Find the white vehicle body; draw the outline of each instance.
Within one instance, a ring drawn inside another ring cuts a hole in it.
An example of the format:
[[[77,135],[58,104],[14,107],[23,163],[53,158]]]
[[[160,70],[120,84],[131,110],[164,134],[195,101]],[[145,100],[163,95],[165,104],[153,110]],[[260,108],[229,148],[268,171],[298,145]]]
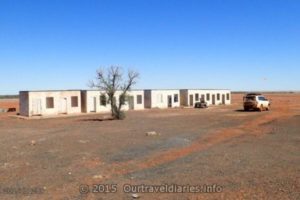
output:
[[[264,96],[260,94],[250,93],[251,94],[247,94],[244,98],[244,109],[245,111],[252,110],[260,110],[258,111],[268,110],[270,109],[270,105],[271,105],[270,101],[264,97]]]

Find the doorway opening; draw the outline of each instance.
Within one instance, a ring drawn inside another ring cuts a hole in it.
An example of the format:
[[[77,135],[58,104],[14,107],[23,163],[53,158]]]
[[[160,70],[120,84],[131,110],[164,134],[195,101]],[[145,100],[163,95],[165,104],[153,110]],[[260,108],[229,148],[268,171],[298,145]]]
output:
[[[192,106],[193,108],[194,104],[194,99],[192,94],[191,96],[190,94],[189,99],[190,103],[189,101],[190,106]]]
[[[168,107],[171,108],[172,108],[172,95],[168,95]]]
[[[226,105],[225,104],[225,94],[223,94],[222,97],[222,104]]]
[[[128,99],[128,104],[129,110],[134,110],[134,96],[129,96]]]
[[[40,116],[42,113],[42,106],[41,99],[33,99],[32,102],[32,115],[35,116]]]
[[[90,103],[91,107],[90,108],[90,112],[96,112],[96,108],[97,106],[96,99],[98,98],[94,97],[91,97],[90,99]]]
[[[212,104],[215,105],[216,103],[216,97],[214,93],[212,96]]]
[[[60,99],[60,103],[59,106],[60,104],[59,109],[59,114],[67,114],[67,98],[62,98]]]

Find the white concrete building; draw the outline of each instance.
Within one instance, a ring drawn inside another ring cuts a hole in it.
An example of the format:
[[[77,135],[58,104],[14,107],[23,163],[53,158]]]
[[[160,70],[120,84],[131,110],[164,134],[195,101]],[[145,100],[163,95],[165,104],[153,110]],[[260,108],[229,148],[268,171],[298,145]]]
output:
[[[20,115],[29,117],[34,116],[44,116],[64,114],[72,114],[81,113],[81,99],[80,90],[76,90],[56,91],[20,91]]]
[[[108,101],[108,97],[103,90],[103,92],[102,92],[98,90],[82,90],[81,93],[81,98],[82,112],[85,113],[102,113],[109,112],[111,111],[111,107],[109,102]],[[139,110],[144,109],[144,94],[143,90],[132,90],[127,93],[127,97],[124,105],[123,106],[122,110]],[[119,101],[119,96],[121,95],[121,91],[117,91],[116,94],[116,98],[117,104]]]
[[[29,117],[34,116],[43,116],[67,114],[94,113],[100,113],[111,112],[110,102],[108,102],[108,97],[105,93],[98,90],[72,90],[58,91],[52,90],[54,91],[20,91],[20,115]],[[194,107],[196,102],[200,102],[201,98],[205,100],[208,105],[226,105],[231,104],[231,94],[230,90],[215,90],[193,89],[176,90],[170,89],[168,90],[133,90],[128,92],[125,103],[123,106],[123,110],[142,110],[146,108],[165,108],[188,107]],[[116,101],[118,102],[122,91],[116,91]]]
[[[143,110],[145,108],[144,101],[144,90],[130,90],[132,91],[128,92],[129,97],[128,102],[129,110]]]
[[[180,94],[179,90],[144,90],[145,106],[145,108],[171,108],[180,107]]]
[[[207,104],[210,105],[226,105],[231,104],[231,91],[222,89],[223,90],[216,90],[198,89],[182,89],[181,91],[180,89],[180,94],[181,106],[188,107],[194,107],[194,106],[196,102],[200,102],[201,99],[204,99]]]

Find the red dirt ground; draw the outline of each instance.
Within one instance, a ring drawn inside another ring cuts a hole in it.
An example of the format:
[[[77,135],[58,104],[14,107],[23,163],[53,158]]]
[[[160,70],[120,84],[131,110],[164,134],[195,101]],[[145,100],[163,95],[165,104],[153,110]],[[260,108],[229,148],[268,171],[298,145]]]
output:
[[[126,183],[137,184],[171,184],[194,185],[215,184],[222,185],[223,193],[203,193],[199,194],[187,193],[180,194],[150,193],[139,193],[140,199],[281,199],[300,199],[300,183],[299,179],[300,169],[300,134],[300,94],[269,94],[265,95],[272,101],[271,112],[242,112],[242,94],[233,94],[233,105],[214,107],[202,110],[189,109],[151,110],[136,112],[128,112],[125,121],[99,121],[97,116],[85,116],[61,119],[23,120],[11,117],[6,113],[1,115],[0,128],[1,132],[0,147],[0,171],[1,183],[0,188],[11,187],[44,187],[44,193],[39,195],[10,194],[0,193],[1,199],[111,199],[132,199],[131,194],[122,193],[122,185]],[[84,195],[79,193],[79,185],[87,184],[91,187],[95,184],[118,184],[118,193],[112,194],[92,194]],[[148,131],[157,131],[161,136],[148,137],[144,134]]]

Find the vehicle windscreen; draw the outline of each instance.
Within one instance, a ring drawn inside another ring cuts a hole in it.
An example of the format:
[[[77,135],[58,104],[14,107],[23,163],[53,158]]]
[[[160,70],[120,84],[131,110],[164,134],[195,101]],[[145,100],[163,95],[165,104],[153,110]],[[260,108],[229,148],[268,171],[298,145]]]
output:
[[[261,96],[257,98],[261,101],[265,101],[266,100],[265,97]]]
[[[245,99],[247,101],[255,101],[255,96],[246,96]]]

